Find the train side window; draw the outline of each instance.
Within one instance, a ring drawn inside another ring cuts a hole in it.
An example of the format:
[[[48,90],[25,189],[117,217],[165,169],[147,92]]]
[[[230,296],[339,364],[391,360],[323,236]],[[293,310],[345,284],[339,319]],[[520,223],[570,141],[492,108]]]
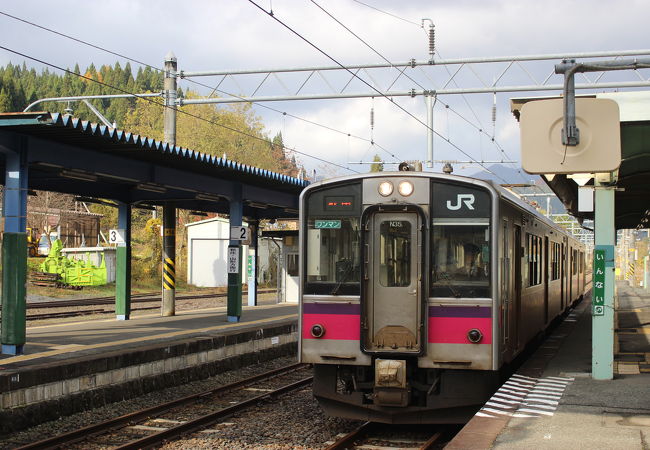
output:
[[[552,241],[551,254],[551,280],[558,280],[560,277],[560,265],[561,255],[560,244]]]
[[[542,283],[542,238],[527,232],[526,237],[526,255],[528,262],[528,286],[534,286]]]

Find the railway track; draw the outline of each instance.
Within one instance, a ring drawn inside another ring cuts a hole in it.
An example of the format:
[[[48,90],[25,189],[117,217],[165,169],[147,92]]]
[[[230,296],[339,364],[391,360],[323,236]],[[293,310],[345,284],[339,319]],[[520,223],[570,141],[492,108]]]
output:
[[[31,302],[27,303],[27,309],[35,309],[61,307],[88,306],[109,305],[114,304],[115,296],[102,296],[104,297],[87,298],[68,300],[63,300],[43,302]],[[132,303],[139,303],[155,301],[162,299],[159,292],[152,293],[132,294],[131,299]],[[211,293],[209,294],[200,294],[177,296],[176,300],[185,300],[205,298],[216,297],[226,297],[228,293]],[[277,291],[274,289],[258,289],[258,293],[263,294]],[[246,294],[245,290],[242,294]]]
[[[451,428],[441,425],[426,425],[402,427],[370,422],[365,422],[357,428],[339,438],[328,446],[326,450],[361,449],[365,448],[386,449],[413,449],[426,450],[440,448],[448,441]]]
[[[211,390],[191,395],[89,426],[36,442],[31,443],[18,448],[23,450],[34,449],[77,448],[81,449],[100,448],[138,449],[151,447],[176,438],[182,435],[203,429],[225,418],[261,402],[298,389],[311,383],[312,377],[302,373],[310,367],[303,364],[293,364]]]

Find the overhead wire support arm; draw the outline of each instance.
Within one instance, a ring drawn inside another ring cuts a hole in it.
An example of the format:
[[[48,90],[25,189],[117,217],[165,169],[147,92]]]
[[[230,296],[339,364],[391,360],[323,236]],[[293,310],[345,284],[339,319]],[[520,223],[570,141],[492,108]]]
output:
[[[157,93],[131,94],[121,94],[101,95],[79,96],[45,98],[37,100],[28,105],[22,112],[28,112],[31,108],[40,103],[50,101],[55,102],[78,101],[97,99],[131,98],[158,97],[163,97],[163,92]]]
[[[564,59],[562,63],[555,66],[555,74],[564,74],[563,102],[564,112],[563,117],[562,144],[569,146],[576,146],[580,143],[579,134],[579,130],[576,124],[575,99],[575,73],[600,72],[619,70],[634,70],[646,68],[650,68],[650,58],[635,58],[630,60],[616,60],[576,63],[575,59]]]
[[[592,52],[561,54],[543,54],[516,56],[506,56],[450,59],[438,59],[432,64],[439,65],[476,64],[521,61],[554,60],[586,58],[650,55],[650,49],[642,49],[640,50],[631,50],[600,52]],[[180,70],[176,76],[183,78],[207,76],[215,76],[261,74],[272,72],[278,73],[283,72],[303,72],[344,70],[339,66],[307,66],[303,67],[260,69],[239,70],[189,71]],[[425,60],[409,60],[401,62],[345,65],[345,68],[352,70],[357,69],[365,69],[399,67],[431,66],[431,61]]]

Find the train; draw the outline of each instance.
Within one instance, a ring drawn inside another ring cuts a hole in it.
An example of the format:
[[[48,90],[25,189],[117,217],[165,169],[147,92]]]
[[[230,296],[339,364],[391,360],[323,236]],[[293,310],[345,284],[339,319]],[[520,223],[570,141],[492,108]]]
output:
[[[503,381],[504,375],[529,342],[541,337],[550,324],[568,311],[586,293],[585,246],[510,191],[494,182],[449,174],[405,170],[348,176],[312,183],[300,195],[300,288],[299,361],[313,365],[313,394],[327,415],[385,423],[465,423],[484,404]]]

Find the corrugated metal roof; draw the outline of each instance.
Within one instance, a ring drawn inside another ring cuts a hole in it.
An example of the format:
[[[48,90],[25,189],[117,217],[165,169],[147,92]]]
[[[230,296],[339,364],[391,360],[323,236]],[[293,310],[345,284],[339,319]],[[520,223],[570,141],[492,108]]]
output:
[[[42,112],[30,112],[26,113],[0,113],[0,128],[14,130],[18,132],[78,146],[90,147],[96,150],[116,152],[130,151],[128,156],[140,159],[168,161],[170,156],[175,164],[187,164],[200,171],[213,174],[217,172],[228,172],[238,178],[242,177],[248,181],[271,182],[303,188],[308,185],[307,181],[207,154],[159,141],[146,137],[58,113]]]

